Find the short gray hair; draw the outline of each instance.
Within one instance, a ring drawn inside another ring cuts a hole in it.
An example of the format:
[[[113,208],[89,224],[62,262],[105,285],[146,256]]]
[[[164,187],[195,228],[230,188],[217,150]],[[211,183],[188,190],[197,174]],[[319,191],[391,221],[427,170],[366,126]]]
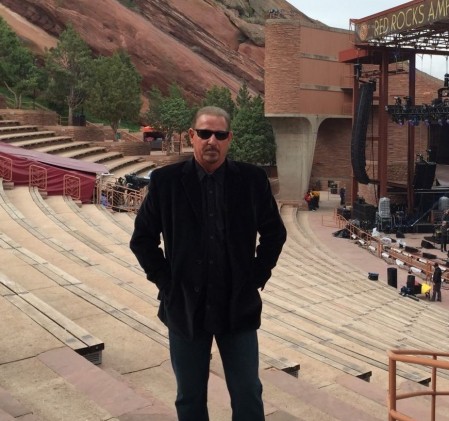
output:
[[[225,110],[219,107],[215,106],[206,106],[201,108],[196,112],[196,113],[193,119],[192,124],[192,128],[195,128],[196,123],[200,116],[205,115],[210,115],[219,117],[223,117],[225,120],[227,125],[227,129],[231,128],[230,127],[230,117],[229,113]]]

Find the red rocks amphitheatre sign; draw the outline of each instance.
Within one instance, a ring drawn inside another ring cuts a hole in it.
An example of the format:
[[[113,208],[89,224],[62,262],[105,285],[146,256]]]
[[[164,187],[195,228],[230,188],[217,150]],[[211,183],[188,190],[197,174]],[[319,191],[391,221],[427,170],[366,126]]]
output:
[[[371,16],[361,19],[355,19],[351,20],[355,25],[355,30],[360,42],[368,42],[381,39],[396,34],[410,31],[415,32],[421,28],[427,27],[438,22],[449,24],[449,0],[416,0]]]

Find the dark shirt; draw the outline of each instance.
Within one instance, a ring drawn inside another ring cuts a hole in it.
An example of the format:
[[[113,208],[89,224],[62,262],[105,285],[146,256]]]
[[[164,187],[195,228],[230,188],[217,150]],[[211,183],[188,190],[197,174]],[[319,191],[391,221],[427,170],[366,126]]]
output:
[[[439,284],[441,283],[442,275],[442,271],[440,267],[438,266],[439,267],[435,267],[433,275],[433,282],[437,284]]]
[[[196,319],[197,323],[197,329],[216,334],[228,331],[229,327],[229,300],[231,289],[231,285],[229,272],[228,255],[226,251],[225,230],[225,197],[224,184],[226,169],[226,164],[221,165],[213,174],[207,174],[202,167],[197,164],[197,171],[201,186],[203,203],[204,239],[203,261],[206,262],[205,269],[203,273],[203,288],[201,301]]]

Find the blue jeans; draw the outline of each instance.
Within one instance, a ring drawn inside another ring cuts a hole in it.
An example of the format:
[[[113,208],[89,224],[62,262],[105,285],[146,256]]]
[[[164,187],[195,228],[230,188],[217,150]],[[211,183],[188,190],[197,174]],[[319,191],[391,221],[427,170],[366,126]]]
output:
[[[262,385],[258,375],[259,363],[257,331],[253,330],[238,333],[214,335],[221,356],[228,390],[231,398],[232,416],[232,421],[265,421],[262,397]],[[170,353],[173,368],[177,382],[177,397],[175,403],[179,421],[209,421],[207,405],[207,388],[209,373],[210,356],[213,337],[213,334],[205,334],[193,340],[187,340],[169,331]]]

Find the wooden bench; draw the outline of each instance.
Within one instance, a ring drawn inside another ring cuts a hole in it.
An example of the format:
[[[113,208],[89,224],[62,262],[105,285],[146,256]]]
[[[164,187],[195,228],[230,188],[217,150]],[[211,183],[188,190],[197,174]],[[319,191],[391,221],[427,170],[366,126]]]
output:
[[[0,284],[2,287],[0,294],[64,344],[94,364],[101,364],[102,360],[102,352],[104,349],[104,343],[81,327],[25,289],[17,283],[0,275]]]

